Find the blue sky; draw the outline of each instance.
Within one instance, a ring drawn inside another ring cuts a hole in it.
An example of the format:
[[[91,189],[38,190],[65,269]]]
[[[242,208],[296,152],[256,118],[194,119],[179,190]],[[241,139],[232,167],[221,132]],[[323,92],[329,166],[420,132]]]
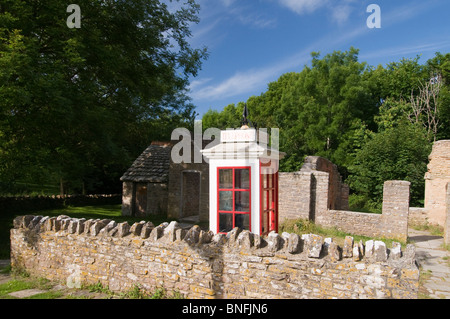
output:
[[[266,91],[268,83],[275,81],[285,72],[299,72],[311,61],[310,52],[319,51],[322,57],[335,50],[346,51],[352,46],[360,50],[359,59],[375,66],[421,55],[420,63],[424,63],[438,51],[442,53],[450,52],[450,0],[271,0],[196,0],[201,6],[200,23],[192,26],[192,37],[189,41],[193,47],[208,47],[209,55],[197,77],[191,79],[189,94],[200,118],[208,109],[221,110],[229,104],[247,100],[250,96],[259,95]],[[366,21],[371,14],[366,8],[371,4],[377,4],[381,10],[381,28],[368,28]]]

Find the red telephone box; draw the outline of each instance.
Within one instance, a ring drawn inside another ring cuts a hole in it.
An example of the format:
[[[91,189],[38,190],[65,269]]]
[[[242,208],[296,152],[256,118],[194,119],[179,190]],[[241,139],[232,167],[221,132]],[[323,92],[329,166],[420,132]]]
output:
[[[285,154],[277,150],[267,147],[267,143],[259,143],[258,136],[264,132],[257,134],[256,129],[243,129],[222,131],[220,144],[202,151],[203,155],[209,159],[210,199],[210,230],[216,233],[226,233],[237,227],[247,230],[259,235],[264,235],[272,231],[278,231],[278,169],[279,161]]]

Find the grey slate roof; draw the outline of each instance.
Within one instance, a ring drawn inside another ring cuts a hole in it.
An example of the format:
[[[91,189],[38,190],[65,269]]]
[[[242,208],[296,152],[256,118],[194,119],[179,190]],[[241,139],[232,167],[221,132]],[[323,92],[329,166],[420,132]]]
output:
[[[169,170],[170,164],[171,146],[150,145],[134,162],[130,168],[125,173],[120,179],[121,181],[138,182],[146,182],[163,183],[168,182]]]

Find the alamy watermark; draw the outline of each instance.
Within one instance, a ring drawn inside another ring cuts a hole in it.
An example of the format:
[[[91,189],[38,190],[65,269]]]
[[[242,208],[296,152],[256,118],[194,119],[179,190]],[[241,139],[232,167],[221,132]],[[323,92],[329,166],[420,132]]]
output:
[[[81,9],[79,5],[75,4],[71,4],[67,6],[66,12],[71,14],[67,17],[66,24],[68,28],[81,28]],[[367,19],[366,22],[367,27],[371,29],[376,28],[381,28],[381,9],[379,5],[375,4],[369,4],[366,10],[367,13],[371,13]]]
[[[68,28],[81,28],[81,9],[79,5],[75,4],[69,4],[71,5],[67,6],[66,12],[71,14],[67,17],[66,24]]]
[[[172,141],[180,141],[172,147],[171,154],[171,160],[177,164],[183,163],[187,164],[196,163],[203,163],[203,159],[207,163],[209,163],[209,159],[201,153],[201,150],[211,148],[220,144],[221,130],[217,128],[208,128],[203,133],[202,125],[202,121],[196,121],[194,125],[194,130],[193,134],[186,128],[178,128],[172,131],[171,138]],[[224,142],[224,152],[218,152],[214,158],[230,159],[234,158],[237,152],[240,152],[240,158],[250,158],[250,147],[242,147],[242,144],[250,146],[251,143],[255,143],[264,149],[261,155],[261,161],[270,162],[270,159],[279,160],[279,128],[270,128],[270,148],[269,145],[269,136],[267,128],[260,128],[255,133],[255,139],[232,140]],[[237,129],[227,129],[227,131],[246,132],[245,130]],[[211,141],[208,145],[204,146],[204,141]]]
[[[367,7],[366,11],[367,13],[371,13],[367,19],[366,23],[368,28],[372,29],[375,28],[381,28],[381,9],[379,5],[375,4],[371,4]]]
[[[81,273],[80,266],[73,264],[72,264],[67,267],[68,273],[69,271],[69,276],[67,277],[66,284],[68,288],[77,288],[77,289],[81,288]]]

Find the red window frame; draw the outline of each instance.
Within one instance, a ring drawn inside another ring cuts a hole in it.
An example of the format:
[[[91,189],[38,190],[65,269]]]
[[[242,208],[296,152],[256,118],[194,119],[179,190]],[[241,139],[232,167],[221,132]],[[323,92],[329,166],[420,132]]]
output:
[[[278,171],[271,174],[263,173],[263,171],[271,166],[271,162],[266,163],[260,162],[260,235],[266,235],[273,230],[278,231]],[[264,214],[267,214],[267,223],[265,224]],[[266,179],[266,186],[264,186],[264,179]],[[269,196],[269,192],[271,192],[273,196]],[[271,187],[269,182],[269,181],[271,181]],[[270,197],[272,199],[270,202]],[[263,195],[266,193],[266,196]]]
[[[251,180],[251,166],[234,166],[232,167],[217,167],[217,233],[221,233],[226,234],[225,232],[220,232],[220,214],[232,214],[232,219],[233,225],[232,229],[235,228],[235,215],[249,215],[249,231],[251,231],[251,213],[252,209],[251,202],[251,187],[252,189]],[[249,196],[249,212],[235,211],[235,192],[248,192]],[[239,169],[248,169],[249,173],[249,188],[247,189],[235,188],[236,184],[235,177],[235,170]],[[232,206],[232,211],[226,211],[220,210],[220,202],[219,204],[220,196],[220,191],[231,191],[233,195]],[[220,170],[232,170],[232,188],[220,188],[220,181],[219,174]]]

